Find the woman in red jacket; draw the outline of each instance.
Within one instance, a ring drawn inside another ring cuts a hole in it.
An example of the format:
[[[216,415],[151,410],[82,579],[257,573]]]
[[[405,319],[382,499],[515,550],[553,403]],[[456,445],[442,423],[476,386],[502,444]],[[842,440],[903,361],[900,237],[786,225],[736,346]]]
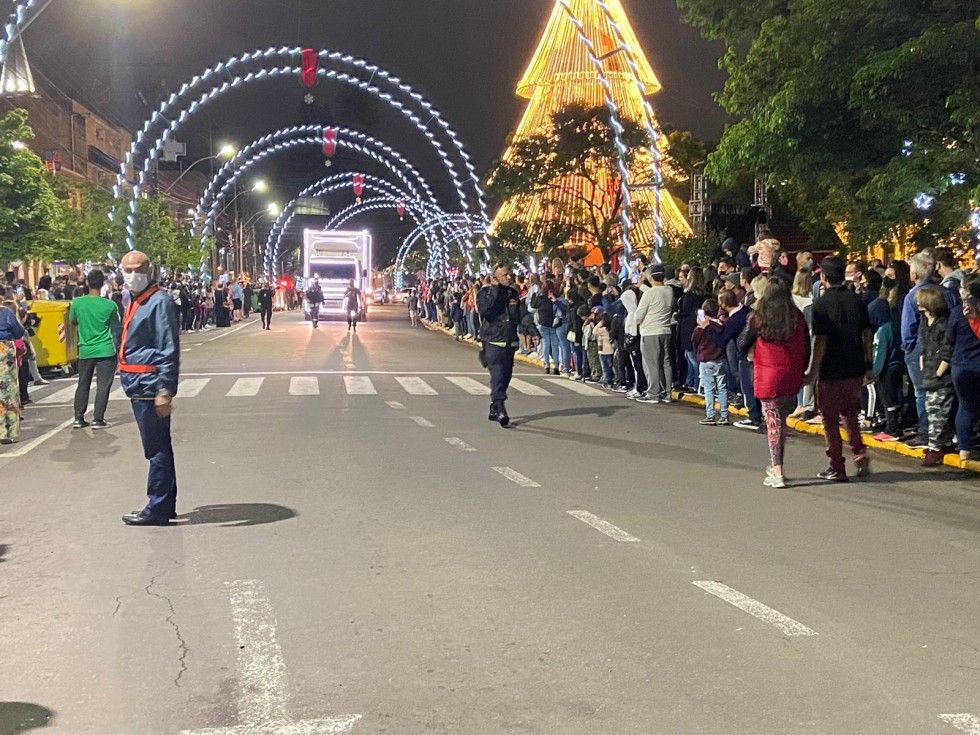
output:
[[[775,488],[786,488],[783,472],[784,446],[787,432],[786,419],[796,406],[796,398],[804,383],[804,377],[810,361],[810,337],[804,316],[795,305],[788,285],[775,278],[770,281],[763,297],[756,305],[747,327],[756,337],[754,345],[754,374],[756,398],[760,400],[766,424],[771,463],[763,485]]]

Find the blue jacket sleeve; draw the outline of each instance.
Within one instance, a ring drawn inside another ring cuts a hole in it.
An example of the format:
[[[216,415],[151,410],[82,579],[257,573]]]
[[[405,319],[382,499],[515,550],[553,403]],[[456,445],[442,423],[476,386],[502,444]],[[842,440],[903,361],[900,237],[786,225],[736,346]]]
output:
[[[905,352],[910,352],[916,347],[918,336],[918,314],[916,305],[914,292],[909,292],[903,301],[901,321],[901,341],[902,347]]]
[[[153,315],[155,332],[158,342],[156,346],[159,352],[156,393],[164,390],[168,391],[171,396],[176,395],[179,376],[179,360],[180,356],[179,339],[179,320],[174,302],[169,297],[165,299],[155,299]]]

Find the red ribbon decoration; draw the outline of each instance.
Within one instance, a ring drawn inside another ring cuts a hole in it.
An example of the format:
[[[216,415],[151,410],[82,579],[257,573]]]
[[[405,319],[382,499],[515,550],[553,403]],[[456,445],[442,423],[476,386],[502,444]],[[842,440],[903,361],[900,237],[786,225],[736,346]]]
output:
[[[397,211],[400,218],[403,219],[406,211],[406,206],[404,202],[399,201],[397,207]]]
[[[364,175],[360,174],[355,174],[353,178],[353,183],[355,196],[359,199],[363,194],[365,179]]]
[[[325,128],[323,132],[323,151],[325,156],[329,157],[333,157],[336,151],[338,135],[336,129],[332,128]]]
[[[308,88],[316,86],[319,66],[319,58],[318,53],[315,49],[307,48],[302,50],[301,59],[301,80],[303,85]]]

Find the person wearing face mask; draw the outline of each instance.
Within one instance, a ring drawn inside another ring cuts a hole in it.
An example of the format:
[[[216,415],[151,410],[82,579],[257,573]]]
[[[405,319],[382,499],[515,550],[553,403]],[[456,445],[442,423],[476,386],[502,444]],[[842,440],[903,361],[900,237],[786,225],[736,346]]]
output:
[[[130,399],[146,457],[150,461],[147,488],[148,502],[143,509],[123,516],[123,522],[132,526],[164,526],[176,517],[177,484],[171,433],[172,402],[178,388],[180,344],[180,321],[177,309],[169,295],[150,279],[150,263],[147,255],[133,250],[125,255],[121,263],[124,281],[133,298],[124,318],[119,355],[119,371],[123,390]]]
[[[513,372],[516,351],[519,345],[517,329],[521,319],[520,298],[518,291],[512,286],[512,276],[509,266],[500,263],[495,268],[489,285],[481,289],[477,296],[477,306],[481,321],[481,337],[483,344],[481,359],[490,372],[492,393],[489,420],[498,422],[503,427],[508,427],[510,420],[506,408],[507,393]]]

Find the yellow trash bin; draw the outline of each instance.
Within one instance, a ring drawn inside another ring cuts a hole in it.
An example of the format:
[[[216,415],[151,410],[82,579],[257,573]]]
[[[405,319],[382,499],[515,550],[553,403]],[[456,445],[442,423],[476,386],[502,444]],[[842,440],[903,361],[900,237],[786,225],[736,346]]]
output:
[[[68,375],[78,361],[78,339],[77,328],[69,323],[68,318],[70,301],[57,301],[37,300],[30,303],[29,313],[35,314],[40,320],[35,334],[31,339],[37,358],[39,368],[59,368]],[[65,340],[61,340],[61,327],[64,326]]]

